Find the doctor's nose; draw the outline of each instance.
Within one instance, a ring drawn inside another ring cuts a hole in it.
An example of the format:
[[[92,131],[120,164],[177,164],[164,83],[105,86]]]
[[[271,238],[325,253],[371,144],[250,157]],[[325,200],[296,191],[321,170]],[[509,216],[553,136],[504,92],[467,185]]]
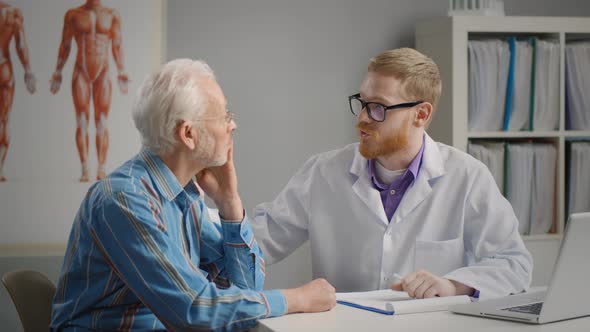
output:
[[[363,108],[359,114],[357,118],[357,123],[370,123],[374,121],[368,116],[367,109],[365,108]]]

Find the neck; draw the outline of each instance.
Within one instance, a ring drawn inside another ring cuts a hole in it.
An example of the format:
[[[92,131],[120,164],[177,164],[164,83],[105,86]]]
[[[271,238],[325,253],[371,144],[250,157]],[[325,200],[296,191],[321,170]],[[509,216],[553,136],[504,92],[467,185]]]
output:
[[[193,177],[205,167],[195,160],[190,158],[187,154],[181,152],[175,151],[167,155],[158,155],[166,165],[172,172],[180,183],[182,187],[185,187]]]
[[[387,155],[377,157],[376,160],[384,167],[389,170],[397,170],[404,169],[408,168],[410,164],[414,159],[420,150],[423,142],[423,133],[418,134],[420,135],[416,135],[410,139],[408,144],[405,148]]]

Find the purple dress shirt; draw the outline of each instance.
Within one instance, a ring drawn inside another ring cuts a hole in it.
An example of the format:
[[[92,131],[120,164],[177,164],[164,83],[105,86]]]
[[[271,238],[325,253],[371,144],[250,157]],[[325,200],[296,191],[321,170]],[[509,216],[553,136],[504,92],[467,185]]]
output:
[[[368,167],[369,175],[372,180],[375,189],[379,190],[383,206],[388,220],[391,221],[391,220],[403,197],[403,196],[409,187],[417,177],[420,169],[424,148],[424,137],[423,139],[423,143],[418,153],[404,173],[389,185],[380,182],[375,174],[376,160],[372,159],[368,161]]]

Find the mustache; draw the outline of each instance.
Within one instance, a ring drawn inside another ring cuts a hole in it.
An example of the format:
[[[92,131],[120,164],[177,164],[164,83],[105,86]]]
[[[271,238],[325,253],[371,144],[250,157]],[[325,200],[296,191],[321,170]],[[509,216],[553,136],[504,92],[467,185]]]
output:
[[[376,130],[373,125],[364,122],[360,122],[355,125],[355,127],[356,129],[361,130],[369,134],[375,132]]]

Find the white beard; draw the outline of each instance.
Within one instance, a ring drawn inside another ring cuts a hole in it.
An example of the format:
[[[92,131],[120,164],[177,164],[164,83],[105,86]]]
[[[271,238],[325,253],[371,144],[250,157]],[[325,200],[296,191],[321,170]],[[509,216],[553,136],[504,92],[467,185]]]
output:
[[[199,161],[208,167],[214,167],[224,165],[227,161],[227,153],[220,153],[217,155],[215,155],[216,151],[216,144],[213,137],[205,128],[199,127],[197,132],[198,136],[197,146],[193,155],[192,154],[192,158]]]

